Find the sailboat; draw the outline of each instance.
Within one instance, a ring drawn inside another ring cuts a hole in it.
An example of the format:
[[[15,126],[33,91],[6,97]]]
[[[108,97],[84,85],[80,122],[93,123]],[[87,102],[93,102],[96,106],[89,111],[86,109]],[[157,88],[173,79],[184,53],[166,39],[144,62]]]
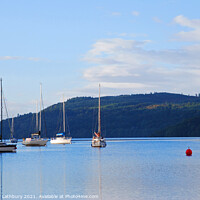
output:
[[[91,146],[94,147],[106,147],[106,143],[105,138],[104,139],[101,135],[101,115],[100,110],[101,112],[100,103],[100,83],[99,85],[99,100],[98,115],[98,130],[97,134],[95,131],[94,134],[94,135],[92,139],[92,143]]]
[[[45,146],[48,141],[48,139],[41,138],[41,117],[42,101],[42,86],[40,83],[40,119],[39,128],[38,132],[31,134],[31,138],[27,138],[24,140],[23,140],[22,144],[26,146]],[[36,124],[37,122],[37,111],[36,113]]]
[[[12,122],[11,131],[11,137],[10,142],[13,143],[17,143],[19,141],[17,139],[13,137],[14,129],[14,118],[12,118]]]
[[[65,107],[64,96],[63,98],[63,132],[61,133],[57,133],[55,138],[52,138],[50,141],[51,144],[71,144],[72,137],[66,137],[65,134],[66,131],[65,128],[66,130],[65,125]]]
[[[3,97],[2,86],[2,79],[0,80],[1,84],[1,128],[0,143],[0,153],[3,152],[16,152],[17,146],[16,148],[16,144],[9,144],[5,142],[2,141],[3,135],[3,99],[2,95]]]

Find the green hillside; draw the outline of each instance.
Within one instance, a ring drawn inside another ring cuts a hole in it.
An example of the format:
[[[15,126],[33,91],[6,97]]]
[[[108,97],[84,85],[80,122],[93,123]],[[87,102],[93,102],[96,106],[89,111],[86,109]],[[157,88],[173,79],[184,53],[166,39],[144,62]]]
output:
[[[200,115],[199,115],[192,118],[184,120],[181,122],[163,129],[159,131],[152,135],[159,135],[163,137],[174,137],[172,136],[181,137],[199,137],[200,135]]]
[[[128,95],[101,97],[101,106],[102,134],[106,137],[141,137],[164,136],[200,136],[200,99],[199,97],[176,94],[164,93],[156,93],[152,94],[148,94]],[[78,97],[70,99],[66,103],[67,123],[70,129],[70,133],[73,138],[84,137],[91,138],[93,131],[97,129],[97,119],[98,99],[89,97]],[[62,123],[62,103],[58,103],[47,108],[43,111],[42,126],[42,135],[48,137],[53,137],[57,132],[61,131]],[[32,132],[34,132],[35,122],[35,113],[30,113],[15,118],[15,137],[20,138],[29,137]],[[9,138],[10,133],[8,124],[8,120],[6,120],[3,127],[4,133],[4,138]],[[177,125],[180,129],[176,129]]]

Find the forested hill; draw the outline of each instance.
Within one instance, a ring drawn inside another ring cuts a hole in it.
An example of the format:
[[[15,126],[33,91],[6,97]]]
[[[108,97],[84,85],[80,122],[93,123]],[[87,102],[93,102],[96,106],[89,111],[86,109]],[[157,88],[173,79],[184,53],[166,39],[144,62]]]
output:
[[[101,98],[101,112],[102,134],[106,137],[145,137],[160,136],[158,137],[167,136],[200,136],[200,97],[166,93],[155,93],[153,94],[123,95],[119,96],[109,96]],[[84,97],[76,97],[68,100],[65,105],[67,117],[67,127],[69,127],[70,133],[73,138],[83,137],[88,138],[92,137],[93,131],[97,129],[97,120],[98,98]],[[58,132],[62,130],[62,103],[58,103],[47,108],[42,112],[42,137],[53,137]],[[19,116],[14,119],[14,133],[15,137],[20,138],[30,137],[30,134],[35,131],[35,113],[31,113]],[[4,138],[10,138],[10,133],[8,123],[5,119],[3,128],[4,132]]]

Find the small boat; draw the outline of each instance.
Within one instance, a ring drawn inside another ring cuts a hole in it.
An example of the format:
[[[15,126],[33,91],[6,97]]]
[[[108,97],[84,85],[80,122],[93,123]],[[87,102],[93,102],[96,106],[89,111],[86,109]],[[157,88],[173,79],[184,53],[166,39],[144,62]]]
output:
[[[16,152],[17,146],[16,148],[16,144],[11,144],[4,142],[1,141],[0,144],[0,153],[5,152]]]
[[[26,146],[45,146],[48,141],[48,139],[41,138],[41,117],[42,101],[42,87],[40,83],[40,116],[39,131],[35,133],[31,134],[31,138],[29,138],[23,139],[23,140],[22,144]],[[38,114],[36,111],[36,129],[38,129]]]
[[[66,131],[65,128],[66,130],[65,125],[65,106],[64,97],[63,99],[63,132],[61,133],[57,133],[55,138],[52,138],[50,141],[51,144],[71,144],[72,137],[66,137],[65,134]]]
[[[24,140],[23,140],[22,144],[26,146],[45,146],[48,140],[49,139],[44,139],[40,137],[40,130],[39,132],[31,134],[31,138],[27,138]]]
[[[14,129],[14,118],[12,118],[12,122],[11,131],[11,137],[10,142],[13,143],[17,143],[18,141],[19,140],[13,137]]]
[[[60,133],[56,134],[56,137],[51,139],[50,142],[52,144],[71,144],[71,142],[72,138],[70,137],[65,137],[65,133]]]
[[[92,141],[92,147],[106,147],[106,143],[105,138],[104,138],[100,136],[93,136]]]
[[[91,146],[94,147],[106,147],[106,143],[105,138],[104,139],[101,135],[101,118],[100,113],[101,115],[100,110],[101,112],[100,108],[101,110],[100,105],[100,83],[99,85],[99,100],[98,115],[98,130],[97,134],[95,131],[94,134],[94,135],[92,139],[92,143]]]
[[[17,146],[16,148],[16,144],[10,144],[2,141],[3,135],[3,118],[2,120],[3,112],[3,99],[2,95],[3,97],[2,86],[2,79],[0,80],[1,82],[1,128],[0,143],[0,153],[5,152],[16,152]]]

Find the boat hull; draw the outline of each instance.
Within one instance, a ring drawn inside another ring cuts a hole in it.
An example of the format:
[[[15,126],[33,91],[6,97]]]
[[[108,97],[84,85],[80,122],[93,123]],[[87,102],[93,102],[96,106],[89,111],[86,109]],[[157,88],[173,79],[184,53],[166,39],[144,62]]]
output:
[[[8,144],[3,142],[1,143],[0,144],[0,153],[5,152],[16,152],[17,146],[16,148],[16,144]]]
[[[23,145],[28,146],[46,146],[47,141],[48,142],[47,138],[46,140],[44,139],[39,139],[35,140],[31,139],[33,140],[26,140],[22,142]]]
[[[71,144],[71,142],[72,138],[54,138],[50,140],[50,143],[53,144]]]
[[[96,139],[92,139],[92,143],[91,146],[94,147],[106,147],[106,141],[104,139],[100,139],[96,138],[98,139],[94,138]]]

